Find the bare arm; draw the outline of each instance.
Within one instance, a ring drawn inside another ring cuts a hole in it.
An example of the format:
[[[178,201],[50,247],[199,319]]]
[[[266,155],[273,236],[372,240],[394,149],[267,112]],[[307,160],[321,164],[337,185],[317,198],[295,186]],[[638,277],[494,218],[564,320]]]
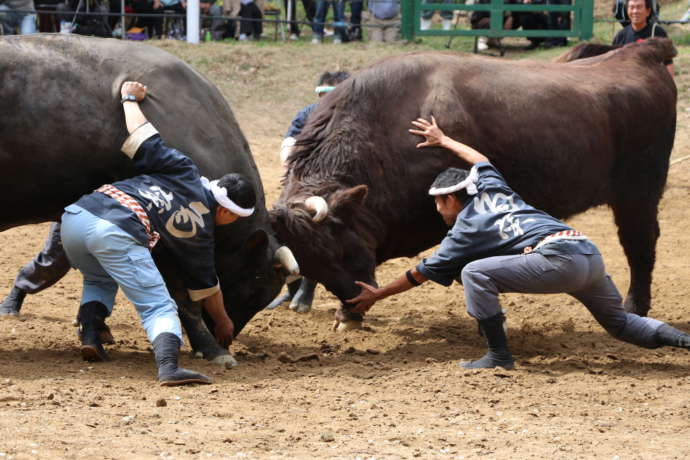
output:
[[[125,116],[127,130],[131,134],[139,127],[147,122],[147,120],[140,108],[138,102],[142,100],[146,97],[147,87],[137,82],[128,81],[123,83],[121,90],[121,96],[124,98],[131,94],[136,98],[136,101],[127,101],[123,103],[123,107]]]
[[[487,157],[471,147],[458,141],[452,139],[444,134],[438,126],[434,117],[432,115],[431,122],[419,117],[416,121],[412,121],[412,124],[419,129],[409,129],[409,133],[425,137],[425,141],[416,145],[418,148],[431,147],[441,147],[447,149],[461,159],[472,165],[481,162],[485,162],[489,161]]]
[[[216,292],[216,293],[202,300],[203,306],[206,311],[212,318],[215,326],[214,334],[219,344],[227,348],[233,340],[234,330],[234,325],[232,321],[228,316],[225,310],[223,297],[221,289]]]
[[[356,305],[352,311],[358,313],[365,313],[379,300],[408,290],[415,287],[408,279],[406,273],[395,280],[380,288],[376,288],[360,281],[355,282],[363,289],[357,297],[347,300],[348,303],[355,303]],[[424,283],[428,279],[415,269],[411,269],[411,276],[420,284]]]

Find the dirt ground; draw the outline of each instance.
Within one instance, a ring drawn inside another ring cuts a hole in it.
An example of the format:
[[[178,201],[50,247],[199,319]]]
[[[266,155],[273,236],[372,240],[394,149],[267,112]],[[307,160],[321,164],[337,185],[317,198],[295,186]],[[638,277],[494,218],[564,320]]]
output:
[[[336,299],[319,287],[315,310],[301,315],[284,308],[259,313],[231,347],[241,366],[227,371],[192,358],[186,346],[180,364],[213,375],[215,385],[164,389],[157,385],[152,354],[133,307],[121,297],[109,322],[118,342],[109,348],[113,361],[96,365],[80,361],[73,323],[80,294],[80,277],[74,270],[54,288],[28,298],[20,318],[0,320],[0,459],[9,458],[365,458],[526,458],[681,459],[690,457],[690,352],[640,349],[610,339],[578,303],[565,296],[505,295],[510,339],[517,361],[516,371],[463,371],[457,364],[460,359],[479,357],[485,350],[474,323],[465,312],[461,286],[446,288],[430,284],[377,304],[363,330],[338,335],[330,330]],[[203,50],[169,43],[165,47],[188,60],[216,82],[231,103],[255,154],[270,203],[278,197],[280,169],[277,156],[281,137],[295,111],[313,99],[313,79],[323,68],[358,68],[401,49],[358,45],[346,49],[297,47],[292,48],[204,45]],[[690,331],[689,232],[690,160],[673,165],[660,213],[661,229],[653,288],[653,316]],[[627,267],[608,208],[597,208],[569,221],[598,244],[621,291],[627,290]],[[48,227],[44,224],[13,229],[0,234],[0,285],[4,296],[18,268],[38,251]],[[689,71],[681,69],[678,134],[673,159],[690,155],[689,110],[685,101]],[[418,259],[397,259],[378,268],[379,282],[390,281]],[[690,52],[681,49],[680,68],[690,68]]]

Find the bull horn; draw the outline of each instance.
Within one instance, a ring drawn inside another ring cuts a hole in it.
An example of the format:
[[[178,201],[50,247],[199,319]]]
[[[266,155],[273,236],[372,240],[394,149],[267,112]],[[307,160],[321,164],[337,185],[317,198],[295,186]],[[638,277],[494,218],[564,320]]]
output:
[[[315,212],[315,214],[313,217],[313,221],[318,223],[323,220],[326,216],[328,212],[328,205],[325,199],[319,196],[312,196],[307,198],[304,203],[307,208]]]
[[[286,246],[281,246],[275,251],[274,256],[274,261],[284,267],[287,272],[291,275],[299,275],[300,271],[299,266],[291,250]]]

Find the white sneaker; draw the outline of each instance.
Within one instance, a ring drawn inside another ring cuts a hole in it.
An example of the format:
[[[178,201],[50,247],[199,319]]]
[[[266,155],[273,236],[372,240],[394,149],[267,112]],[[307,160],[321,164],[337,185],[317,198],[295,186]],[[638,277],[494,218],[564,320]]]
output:
[[[429,30],[431,27],[431,23],[432,23],[431,19],[427,19],[421,18],[420,21],[420,29],[423,30]]]
[[[451,30],[452,24],[452,19],[442,19],[442,29],[448,31],[446,30]]]
[[[297,35],[294,33],[293,33],[289,36],[289,40],[292,41],[298,41],[299,39],[298,35]]]
[[[339,37],[335,37],[333,40],[333,44],[342,44],[342,39]]]
[[[313,37],[311,41],[311,44],[321,44],[322,40],[322,39],[318,37]]]
[[[327,37],[335,35],[333,29],[329,29],[327,28],[325,29],[324,30],[324,36]]]
[[[239,41],[247,41],[248,39],[247,35],[243,33],[239,35]]]
[[[477,50],[480,51],[484,51],[488,49],[489,48],[488,43],[487,37],[479,37],[477,45]]]

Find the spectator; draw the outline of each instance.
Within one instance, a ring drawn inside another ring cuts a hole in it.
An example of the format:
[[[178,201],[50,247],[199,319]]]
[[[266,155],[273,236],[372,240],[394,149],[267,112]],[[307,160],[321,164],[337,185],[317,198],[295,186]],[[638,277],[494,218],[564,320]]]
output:
[[[182,40],[186,37],[186,22],[185,17],[179,17],[179,15],[186,16],[187,0],[154,0],[153,7],[157,10],[161,8],[164,13],[168,13],[178,15],[172,22],[171,29],[167,31],[169,37]]]
[[[361,25],[363,6],[363,0],[351,0],[351,13],[349,21],[350,25],[348,29],[348,39],[351,41],[362,41],[362,32]],[[370,0],[374,2],[378,0]]]
[[[490,29],[490,11],[476,10],[472,12],[470,17],[471,29]],[[498,46],[499,44],[498,39],[491,38],[483,36],[478,37],[477,48],[478,51],[485,51],[491,46]],[[512,21],[509,15],[504,18],[504,29],[508,29],[512,28]],[[486,4],[490,3],[490,0],[477,0],[474,4]]]
[[[241,4],[239,14],[240,18],[240,36],[238,40],[245,41],[252,37],[255,40],[260,40],[263,31],[262,24],[263,15],[261,10],[254,0],[240,0]]]
[[[35,9],[33,0],[0,0],[0,10],[1,32],[4,34],[14,34],[17,27],[20,34],[24,35],[36,33],[36,15],[33,13]]]
[[[289,8],[290,12],[288,20],[290,21],[290,34],[289,39],[294,41],[299,39],[300,33],[301,33],[299,24],[296,21],[296,14],[297,4],[296,0],[283,0],[285,10],[287,16]],[[316,12],[315,4],[313,0],[302,0],[302,4],[306,14],[306,18],[308,22],[312,23]]]
[[[137,16],[136,21],[137,26],[143,28],[146,32],[149,38],[162,38],[163,26],[163,17],[143,16]],[[149,14],[163,14],[163,9],[162,5],[154,0],[132,0],[132,6],[134,13]]]
[[[312,28],[314,35],[312,42],[314,44],[322,43],[324,35],[324,28],[328,11],[329,5],[333,4],[333,11],[335,35],[333,41],[334,44],[339,44],[346,40],[346,29],[344,19],[345,0],[317,0],[315,18]]]
[[[378,0],[369,2],[369,10],[371,14],[369,22],[370,27],[369,32],[369,37],[372,42],[382,42],[391,43],[396,41],[399,27],[400,0]]]
[[[548,30],[570,30],[571,26],[571,17],[569,11],[563,12],[558,12],[550,11],[548,14]],[[560,46],[567,46],[568,42],[567,37],[548,37],[543,45],[548,48]],[[547,0],[547,4],[552,5],[570,5],[572,0]]]
[[[630,24],[626,26],[616,34],[612,44],[621,46],[632,43],[639,42],[651,37],[661,37],[668,38],[666,31],[653,20],[653,5],[652,0],[628,0],[626,6],[627,13],[630,20]],[[673,61],[671,60],[665,63],[668,71],[672,78],[674,77],[674,68]]]
[[[202,16],[213,16],[210,18],[203,18],[202,22],[202,26],[210,30],[211,38],[212,40],[216,41],[235,36],[235,27],[234,20],[227,20],[223,18],[224,14],[223,9],[220,5],[215,4],[215,0],[200,0],[200,12]]]
[[[434,12],[433,10],[423,10],[421,17],[421,22],[420,26],[421,30],[427,30],[431,28],[432,19]],[[442,19],[442,26],[443,30],[450,30],[452,26],[453,16],[453,11],[449,10],[443,10],[439,12]],[[440,0],[423,0],[422,4],[423,3],[441,3]],[[450,4],[454,2],[451,0],[443,0],[443,4]]]
[[[514,30],[521,27],[524,30],[544,30],[548,29],[548,17],[542,12],[525,12],[513,11],[509,17],[505,28]],[[526,47],[527,50],[536,49],[545,39],[542,37],[527,37],[531,44]],[[545,0],[506,0],[505,3],[512,4],[544,4]]]

